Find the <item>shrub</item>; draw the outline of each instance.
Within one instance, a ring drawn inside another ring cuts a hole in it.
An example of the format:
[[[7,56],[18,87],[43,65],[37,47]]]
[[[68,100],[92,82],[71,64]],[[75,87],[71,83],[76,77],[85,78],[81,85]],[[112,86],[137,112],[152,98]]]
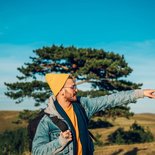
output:
[[[102,141],[100,140],[102,135],[97,133],[95,137],[96,138],[96,142],[95,140],[94,145],[101,146],[103,146],[104,145]]]
[[[28,144],[27,129],[25,128],[20,128],[14,131],[6,131],[0,134],[0,154],[3,155],[10,155],[8,154],[15,155],[22,155],[23,153],[24,152],[28,150]]]
[[[133,123],[132,126],[131,126],[129,131],[124,131],[124,129],[123,128],[119,128],[110,135],[108,137],[108,141],[112,144],[129,144],[138,143],[151,142],[155,139],[154,138],[152,134],[148,128],[146,130],[141,126],[136,123]]]

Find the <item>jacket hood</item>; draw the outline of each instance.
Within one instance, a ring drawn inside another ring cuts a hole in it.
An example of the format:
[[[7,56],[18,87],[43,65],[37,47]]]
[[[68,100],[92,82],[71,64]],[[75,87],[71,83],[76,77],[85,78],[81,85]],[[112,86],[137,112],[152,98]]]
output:
[[[50,114],[51,117],[56,116],[61,119],[62,119],[62,117],[58,112],[56,109],[55,104],[54,106],[54,102],[56,99],[54,95],[52,96],[50,96],[48,103],[48,105],[46,109],[44,110],[46,114],[47,113]]]

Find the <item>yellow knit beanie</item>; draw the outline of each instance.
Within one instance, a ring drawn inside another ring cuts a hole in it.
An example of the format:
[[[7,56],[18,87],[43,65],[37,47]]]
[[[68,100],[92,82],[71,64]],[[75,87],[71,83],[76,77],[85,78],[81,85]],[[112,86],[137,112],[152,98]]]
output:
[[[69,74],[55,74],[49,73],[45,75],[46,80],[48,84],[54,95],[55,97],[57,95],[64,85],[69,76]]]

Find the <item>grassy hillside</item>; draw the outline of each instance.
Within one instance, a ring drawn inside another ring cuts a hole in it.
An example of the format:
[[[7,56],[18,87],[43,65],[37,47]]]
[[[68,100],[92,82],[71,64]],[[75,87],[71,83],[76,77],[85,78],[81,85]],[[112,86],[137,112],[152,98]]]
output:
[[[22,127],[26,126],[26,123],[19,124],[11,123],[13,122],[19,119],[18,118],[19,111],[0,111],[0,132],[2,132],[6,130],[14,130],[20,127]]]
[[[111,121],[113,125],[114,123],[114,127],[109,128],[105,129],[106,128],[100,128],[91,130],[94,136],[95,135],[99,134],[102,137],[99,139],[105,143],[106,143],[107,135],[108,135],[114,131],[119,127],[123,127],[124,129],[128,130],[132,123],[133,124],[136,120],[136,122],[144,127],[149,127],[155,138],[155,114],[136,114],[132,119],[118,118],[114,121],[110,120],[108,121]],[[155,142],[151,143],[140,144],[126,145],[120,145],[106,146],[96,147],[95,145],[95,155],[154,155],[155,153]],[[17,120],[19,112],[17,111],[0,111],[0,132],[2,132],[6,130],[6,129],[11,130],[17,129],[17,128],[21,127],[26,126],[26,123],[18,124],[12,123],[12,122]]]
[[[117,129],[117,128],[122,127],[126,130],[128,130],[130,125],[132,124],[136,121],[139,124],[145,128],[147,128],[148,127],[154,136],[155,138],[155,114],[136,114],[132,119],[118,118],[114,121],[108,120],[111,121],[115,126],[108,129],[98,129],[92,130],[92,131],[94,135],[97,133],[102,135],[101,138],[105,143],[108,135]],[[155,142],[151,142],[153,143],[136,144],[130,145],[116,145],[108,146],[96,147],[95,150],[95,155],[155,155]]]

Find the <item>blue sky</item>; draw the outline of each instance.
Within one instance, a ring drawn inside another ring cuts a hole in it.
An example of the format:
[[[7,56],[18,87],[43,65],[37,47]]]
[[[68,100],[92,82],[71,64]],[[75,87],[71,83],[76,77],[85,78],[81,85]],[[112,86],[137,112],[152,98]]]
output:
[[[29,57],[34,55],[32,51],[38,48],[42,48],[44,46],[50,46],[54,44],[68,46],[73,45],[77,47],[82,47],[101,48],[107,51],[112,51],[116,53],[123,54],[130,67],[133,68],[133,72],[126,79],[139,83],[143,83],[143,88],[155,88],[155,11],[155,0],[64,0],[22,0],[0,0],[0,77],[0,110],[10,110],[33,109],[30,99],[26,99],[24,103],[16,105],[13,100],[7,98],[4,94],[6,87],[4,86],[4,82],[13,82],[17,81],[16,77],[19,73],[16,67],[21,67],[24,63],[30,61]],[[155,105],[155,100],[147,99],[140,99],[135,105],[131,104],[131,110],[137,113],[146,112],[154,113]]]

